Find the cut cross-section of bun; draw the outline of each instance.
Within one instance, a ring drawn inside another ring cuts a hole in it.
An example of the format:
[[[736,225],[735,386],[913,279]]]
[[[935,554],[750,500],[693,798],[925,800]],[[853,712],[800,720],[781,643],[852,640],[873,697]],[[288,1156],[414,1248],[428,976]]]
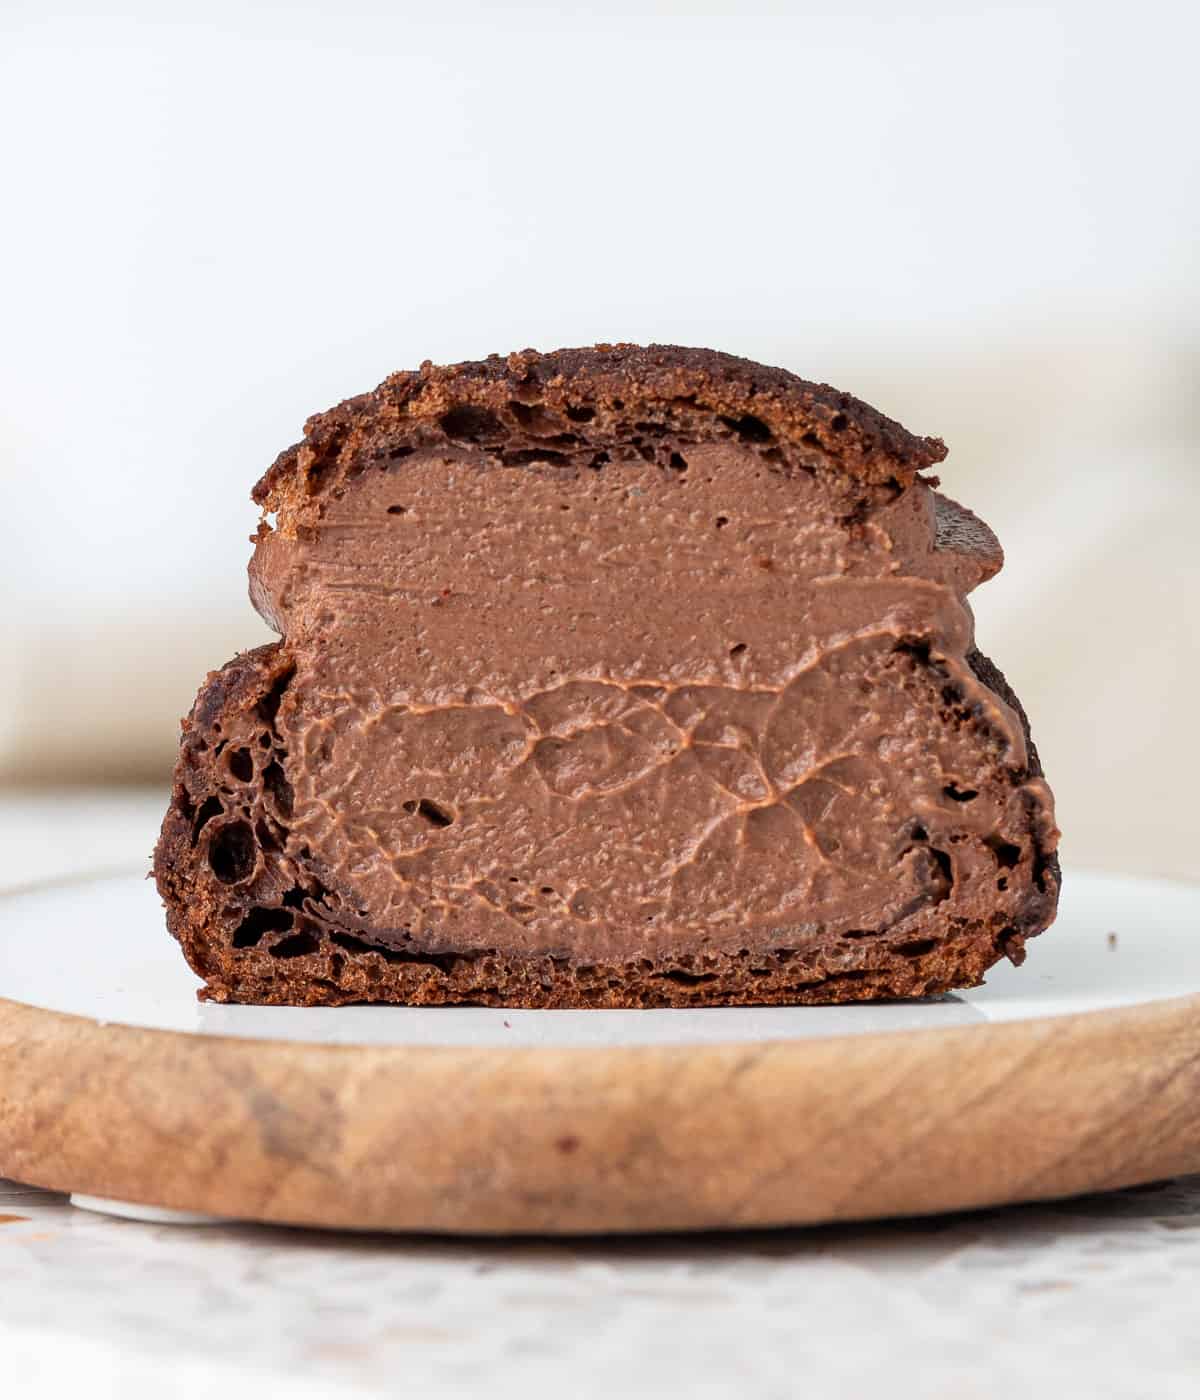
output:
[[[601,347],[403,372],[308,423],[304,440],[279,458],[253,492],[264,513],[250,570],[252,600],[283,640],[240,656],[208,678],[185,725],[175,783],[154,864],[170,927],[213,1000],[297,1004],[379,1001],[573,1007],[826,1002],[917,996],[970,986],[1054,920],[1059,882],[1053,803],[1018,700],[975,644],[966,593],[1001,567],[993,533],[921,474],[946,455],[941,441],[916,437],[848,394],[705,349]]]

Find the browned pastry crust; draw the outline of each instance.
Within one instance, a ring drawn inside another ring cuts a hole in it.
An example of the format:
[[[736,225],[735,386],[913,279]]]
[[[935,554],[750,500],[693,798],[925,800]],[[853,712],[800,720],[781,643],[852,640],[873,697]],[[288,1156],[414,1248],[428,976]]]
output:
[[[541,354],[532,349],[479,361],[394,373],[371,393],[360,395],[307,420],[304,440],[283,452],[254,488],[253,499],[267,511],[279,511],[282,526],[316,520],[313,498],[344,482],[346,473],[397,442],[503,442],[505,453],[572,449],[553,440],[567,433],[586,438],[590,456],[628,438],[648,409],[659,424],[673,426],[717,419],[731,435],[773,441],[788,460],[829,466],[867,483],[910,483],[916,473],[945,459],[947,449],[940,439],[918,437],[852,395],[746,359],[706,349],[619,344]]]
[[[843,949],[841,966],[832,966],[827,950],[817,959],[778,952],[754,957],[696,956],[653,967],[638,962],[579,966],[551,956],[524,960],[491,952],[451,955],[376,949],[338,923],[338,895],[281,857],[292,810],[273,718],[292,666],[284,645],[276,642],[245,653],[210,675],[187,721],[172,797],[155,857],[155,871],[171,928],[195,972],[206,980],[205,998],[268,1004],[328,1005],[359,1001],[385,1001],[419,1005],[467,1003],[529,1007],[639,1007],[842,1002],[925,996],[980,984],[985,971],[1004,955],[1021,962],[1025,939],[1040,931],[1054,914],[1060,878],[1058,860],[1047,840],[1039,841],[1034,893],[1018,926],[998,915],[990,922],[953,928],[922,951],[860,942]],[[978,677],[1012,703],[1016,701],[998,669],[976,651],[970,661]],[[254,777],[243,783],[240,754],[250,754]],[[1031,775],[1042,770],[1031,744]],[[1029,723],[1015,702],[1026,732]]]
[[[1053,921],[1059,884],[1052,808],[1032,797],[1042,772],[1023,710],[1001,675],[978,651],[943,656],[920,635],[902,639],[884,655],[885,676],[949,731],[966,736],[987,758],[995,791],[1018,794],[1019,828],[986,841],[995,865],[991,902],[958,905],[947,896],[945,851],[926,850],[933,893],[926,907],[883,927],[744,948],[674,947],[660,956],[586,956],[489,946],[486,937],[456,945],[378,930],[354,887],[339,877],[297,827],[294,756],[280,721],[280,708],[304,659],[289,639],[242,654],[209,676],[184,727],[179,763],[153,866],[170,928],[212,1000],[311,1005],[366,1001],[554,1007],[637,1007],[854,1001],[927,995],[975,985],[1000,956],[1021,961],[1025,942]],[[283,453],[255,489],[254,499],[278,520],[260,531],[260,545],[296,548],[318,536],[328,505],[352,494],[369,470],[402,474],[413,453],[468,449],[509,468],[552,463],[567,479],[618,458],[640,458],[647,471],[669,471],[678,444],[747,443],[782,475],[803,473],[822,485],[848,538],[857,538],[874,513],[910,490],[929,490],[917,473],[946,455],[939,440],[918,438],[847,394],[716,352],[622,346],[539,355],[531,351],[475,363],[394,375],[374,391],[309,420],[304,442]],[[968,513],[954,507],[939,525],[946,547],[968,549],[995,539]],[[1000,760],[1005,748],[988,695],[1014,711],[1026,745],[1021,763]],[[256,603],[271,618],[276,604],[259,581]],[[998,548],[976,570],[984,578],[999,566]],[[906,850],[933,840],[917,827]]]

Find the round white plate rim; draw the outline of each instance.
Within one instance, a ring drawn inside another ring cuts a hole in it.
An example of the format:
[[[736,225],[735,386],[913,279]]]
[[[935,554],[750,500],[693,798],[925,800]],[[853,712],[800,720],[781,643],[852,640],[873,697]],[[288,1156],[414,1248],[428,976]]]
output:
[[[101,1022],[179,1033],[331,1045],[561,1047],[716,1044],[934,1029],[1035,1019],[1170,1001],[1200,990],[1200,884],[1088,871],[1067,874],[1058,924],[1029,945],[1029,963],[1019,971],[1004,962],[992,970],[984,987],[929,1002],[819,1007],[711,1008],[689,1010],[555,1011],[470,1007],[422,1008],[379,1006],[312,1008],[219,1006],[195,1001],[196,980],[163,926],[162,909],[153,887],[140,872],[102,874],[56,881],[0,895],[0,998]],[[50,936],[66,955],[52,960],[37,956],[37,942]],[[95,937],[106,918],[118,933]]]

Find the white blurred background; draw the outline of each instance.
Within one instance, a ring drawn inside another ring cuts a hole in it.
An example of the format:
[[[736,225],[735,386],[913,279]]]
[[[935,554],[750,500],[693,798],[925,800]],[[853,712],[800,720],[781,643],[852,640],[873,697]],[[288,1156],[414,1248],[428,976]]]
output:
[[[1200,693],[1200,400],[1198,9],[1194,4],[776,4],[368,4],[7,4],[0,7],[0,120],[3,124],[2,314],[4,538],[0,556],[0,785],[24,793],[39,842],[90,784],[166,787],[181,716],[206,671],[268,635],[244,596],[252,483],[311,413],[417,362],[618,339],[712,345],[836,383],[952,447],[942,483],[994,524],[1009,552],[1005,573],[975,596],[980,638],[1025,699],[1058,801],[1067,863],[1200,876],[1196,715]]]

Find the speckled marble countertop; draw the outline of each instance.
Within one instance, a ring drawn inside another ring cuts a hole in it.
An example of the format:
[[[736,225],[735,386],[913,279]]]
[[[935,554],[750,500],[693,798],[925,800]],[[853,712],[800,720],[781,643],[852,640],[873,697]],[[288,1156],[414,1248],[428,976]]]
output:
[[[1200,1177],[1111,1196],[921,1222],[657,1240],[507,1242],[340,1236],[273,1228],[156,1226],[91,1215],[56,1195],[0,1182],[0,1372],[6,1397],[50,1396],[84,1387],[88,1397],[354,1395],[858,1397],[880,1395],[947,1400],[1035,1395],[1190,1399],[1200,1393]]]
[[[90,1400],[273,1396],[699,1396],[1001,1400],[1022,1396],[1171,1400],[1200,1397],[1200,1181],[1200,1177],[1060,1204],[882,1225],[666,1239],[518,1242],[337,1235],[262,1227],[150,1225],[82,1212],[58,1195],[0,1180],[0,1399],[27,1400],[84,1392]],[[151,849],[161,795],[0,798],[0,888],[85,868],[128,864]]]

